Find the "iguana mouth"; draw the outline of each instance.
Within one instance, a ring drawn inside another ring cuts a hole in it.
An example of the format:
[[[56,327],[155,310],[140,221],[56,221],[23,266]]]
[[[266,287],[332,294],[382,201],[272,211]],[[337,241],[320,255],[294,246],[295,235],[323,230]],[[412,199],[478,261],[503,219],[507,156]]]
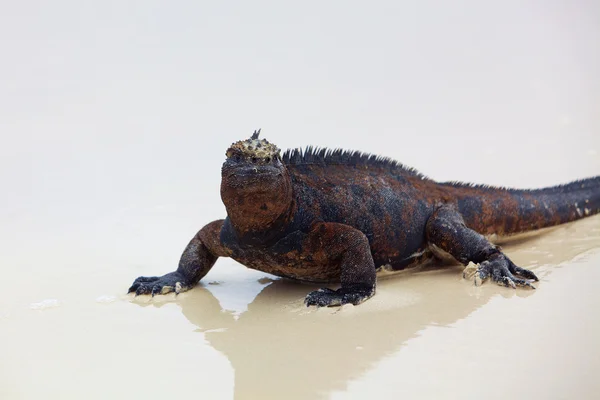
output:
[[[228,178],[236,176],[241,177],[246,177],[259,176],[266,175],[277,176],[281,175],[281,170],[275,167],[267,165],[249,165],[247,166],[240,166],[235,168],[231,171],[226,174],[227,179]]]

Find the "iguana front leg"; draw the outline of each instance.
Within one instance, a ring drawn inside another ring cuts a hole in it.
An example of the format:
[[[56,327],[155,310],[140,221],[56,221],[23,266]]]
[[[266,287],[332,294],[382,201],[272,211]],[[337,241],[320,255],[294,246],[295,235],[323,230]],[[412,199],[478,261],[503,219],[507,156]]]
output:
[[[347,225],[336,223],[317,223],[312,228],[303,246],[302,251],[311,255],[312,259],[327,268],[340,268],[341,289],[335,290],[325,288],[309,293],[305,300],[306,306],[340,306],[348,303],[358,305],[371,297],[375,294],[376,272],[367,237],[360,231]]]
[[[142,294],[164,294],[175,291],[177,293],[188,290],[197,284],[198,281],[207,274],[219,257],[229,256],[229,251],[220,243],[220,232],[223,224],[223,220],[218,220],[210,223],[204,227],[194,236],[185,249],[180,259],[179,265],[177,270],[160,277],[138,277],[129,289],[128,293],[135,292],[136,296]]]
[[[509,287],[523,286],[535,289],[529,280],[538,281],[536,275],[531,271],[516,266],[505,254],[500,251],[499,247],[492,244],[482,235],[468,228],[459,212],[449,206],[442,206],[434,212],[428,221],[426,231],[428,242],[447,252],[464,265],[473,262],[480,265],[476,277],[483,281],[490,277],[496,283]]]

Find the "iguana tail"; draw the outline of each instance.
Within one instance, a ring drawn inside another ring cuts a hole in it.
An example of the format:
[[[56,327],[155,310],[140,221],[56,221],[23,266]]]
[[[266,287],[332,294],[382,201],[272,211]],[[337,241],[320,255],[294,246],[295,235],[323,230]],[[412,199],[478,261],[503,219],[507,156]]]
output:
[[[456,183],[444,183],[443,186],[447,188],[468,226],[483,234],[510,235],[539,229],[577,220],[589,216],[600,213],[600,175],[556,186],[532,190],[511,189]]]

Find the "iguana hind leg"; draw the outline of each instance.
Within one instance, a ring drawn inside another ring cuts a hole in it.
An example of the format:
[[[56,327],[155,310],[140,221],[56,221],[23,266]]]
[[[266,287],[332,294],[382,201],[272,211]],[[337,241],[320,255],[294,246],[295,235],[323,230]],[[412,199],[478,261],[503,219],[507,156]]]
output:
[[[531,271],[516,266],[499,248],[488,241],[485,237],[466,226],[461,214],[450,206],[440,206],[428,220],[426,231],[428,242],[453,256],[458,261],[465,265],[471,262],[479,264],[479,268],[477,272],[476,283],[478,277],[482,282],[489,278],[501,285],[514,288],[518,286],[535,288],[530,281],[538,281],[536,275]]]
[[[371,297],[375,294],[376,272],[367,237],[360,231],[347,225],[336,223],[317,223],[311,230],[306,240],[303,244],[303,252],[310,254],[313,259],[327,268],[340,268],[341,289],[335,290],[325,288],[309,293],[305,299],[305,303],[308,307],[313,305],[318,307],[331,306],[340,306],[346,304],[358,305]]]

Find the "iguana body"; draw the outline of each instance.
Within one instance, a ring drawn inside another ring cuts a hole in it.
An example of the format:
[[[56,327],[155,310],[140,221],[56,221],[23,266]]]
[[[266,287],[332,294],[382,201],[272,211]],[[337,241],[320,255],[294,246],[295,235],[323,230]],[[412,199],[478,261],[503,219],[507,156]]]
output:
[[[353,152],[306,149],[287,151],[281,159],[278,147],[259,139],[256,131],[251,139],[234,143],[228,151],[222,170],[221,195],[229,216],[205,225],[184,250],[178,270],[162,277],[139,277],[131,287],[130,292],[156,294],[186,290],[194,286],[210,269],[218,257],[230,257],[248,267],[279,276],[308,282],[341,283],[339,290],[323,289],[310,293],[306,299],[307,305],[334,306],[347,303],[358,304],[375,294],[376,269],[401,270],[447,254],[465,265],[470,262],[479,263],[478,278],[484,280],[488,278],[506,286],[532,286],[530,281],[538,279],[532,272],[518,267],[483,235],[509,235],[561,224],[600,212],[600,176],[550,188],[535,190],[515,190],[457,183],[438,183],[392,160]]]

